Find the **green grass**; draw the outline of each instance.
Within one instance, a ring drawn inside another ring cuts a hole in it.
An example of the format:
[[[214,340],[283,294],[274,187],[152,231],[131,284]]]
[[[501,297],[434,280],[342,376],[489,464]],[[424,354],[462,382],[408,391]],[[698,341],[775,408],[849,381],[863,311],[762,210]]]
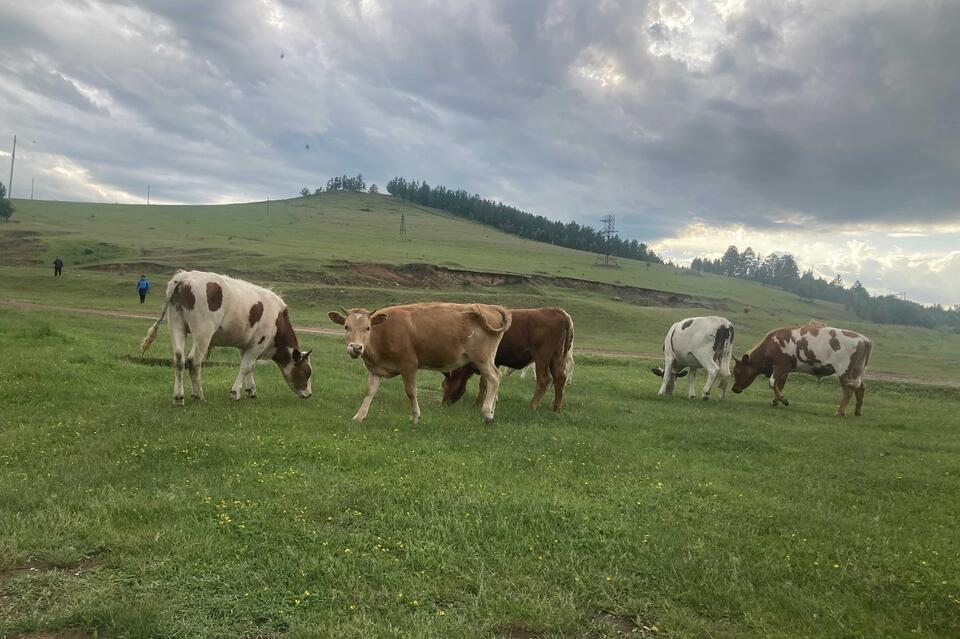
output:
[[[171,370],[129,360],[149,322],[0,310],[0,407],[0,638],[40,628],[84,628],[92,637],[369,637],[614,636],[618,624],[656,626],[658,637],[955,637],[960,623],[960,541],[957,537],[960,437],[955,420],[960,391],[874,382],[869,386],[864,418],[832,418],[839,391],[836,383],[790,379],[790,409],[773,409],[761,384],[722,403],[656,397],[657,380],[638,362],[581,356],[563,415],[526,412],[533,380],[505,379],[494,425],[484,426],[478,411],[467,401],[447,410],[439,405],[439,374],[420,373],[422,423],[411,427],[400,382],[386,381],[362,427],[348,421],[362,398],[364,373],[333,338],[304,336],[319,365],[311,401],[296,400],[270,364],[258,369],[259,400],[229,401],[237,356],[217,349],[204,375],[208,402],[176,409],[170,404]],[[45,569],[8,577],[1,572],[29,562]],[[152,355],[168,355],[163,338]],[[64,570],[86,559],[84,571]]]

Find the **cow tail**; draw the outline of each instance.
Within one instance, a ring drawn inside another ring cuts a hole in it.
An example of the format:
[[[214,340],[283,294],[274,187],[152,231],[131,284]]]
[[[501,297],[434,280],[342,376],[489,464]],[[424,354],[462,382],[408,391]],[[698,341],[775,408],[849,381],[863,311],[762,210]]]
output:
[[[158,334],[159,328],[167,313],[172,298],[181,282],[174,279],[168,284],[166,291],[164,303],[162,307],[160,315],[151,327],[141,343],[141,358],[155,340]],[[177,274],[182,272],[178,270]]]
[[[161,324],[166,315],[169,306],[169,302],[165,301],[162,307],[160,316],[153,324],[144,338],[141,343],[141,358],[156,339]]]
[[[567,324],[567,332],[563,348],[563,357],[564,373],[566,380],[567,386],[572,382],[574,363],[572,348],[574,337],[574,325],[571,317],[564,309],[559,309],[566,320]]]
[[[732,325],[723,325],[718,328],[715,338],[714,349],[714,354],[715,360],[721,369],[721,373],[726,377],[731,375],[729,368],[732,351],[732,347],[734,336],[734,330]]]
[[[493,327],[488,321],[478,304],[474,304],[474,311],[478,317],[480,322],[484,329],[491,333],[498,334],[505,333],[509,328],[512,322],[512,317],[509,311],[501,306],[491,306],[501,314],[503,324],[499,327]]]

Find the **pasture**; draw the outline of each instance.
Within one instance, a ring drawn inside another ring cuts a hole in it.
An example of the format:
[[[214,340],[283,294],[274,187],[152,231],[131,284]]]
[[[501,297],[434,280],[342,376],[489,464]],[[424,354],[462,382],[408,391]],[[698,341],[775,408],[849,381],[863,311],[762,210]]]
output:
[[[588,254],[528,242],[381,197],[325,195],[264,206],[136,207],[17,202],[18,220],[0,232],[0,469],[0,638],[47,631],[46,637],[670,637],[956,637],[960,631],[959,389],[875,379],[959,382],[960,335],[858,322],[842,306],[815,304],[751,283],[626,262],[618,269],[596,268]],[[412,427],[400,379],[385,380],[364,425],[349,422],[363,395],[365,372],[335,337],[300,333],[302,346],[314,349],[313,398],[296,399],[271,363],[257,368],[258,400],[228,399],[238,360],[236,351],[215,349],[203,374],[208,401],[172,407],[167,327],[143,362],[136,350],[151,321],[22,308],[23,302],[156,315],[165,278],[180,264],[221,270],[275,286],[290,305],[294,324],[333,328],[324,315],[338,304],[375,306],[412,300],[489,301],[515,307],[562,304],[576,321],[576,372],[561,415],[527,412],[533,379],[505,378],[494,424],[486,427],[472,402],[477,379],[456,407],[440,407],[440,374],[420,372],[421,423]],[[874,340],[863,418],[833,418],[840,393],[837,382],[793,376],[786,386],[790,408],[773,408],[763,381],[721,403],[686,400],[684,379],[671,399],[655,397],[660,381],[649,372],[669,324],[682,316],[723,313],[736,323],[738,355],[773,326],[819,318],[862,331]],[[644,304],[604,289],[546,281],[412,286],[343,273],[346,261],[383,264],[430,263],[480,271],[547,272],[695,296],[708,307]],[[144,307],[136,299],[134,281],[145,270],[155,287]],[[411,241],[393,243],[397,207],[405,208]],[[64,278],[55,281],[46,265],[59,252],[67,262]]]
[[[0,313],[0,361],[4,362],[0,428],[0,557],[0,637],[42,628],[83,628],[89,636],[334,637],[487,637],[616,636],[622,630],[663,637],[951,637],[960,629],[960,546],[956,534],[960,441],[955,418],[960,392],[872,382],[863,419],[833,419],[837,385],[792,378],[790,409],[772,409],[766,389],[756,388],[722,403],[655,397],[658,381],[638,361],[580,357],[564,415],[525,411],[533,380],[512,376],[503,382],[496,422],[487,428],[469,400],[448,409],[439,406],[439,374],[420,373],[423,420],[414,428],[407,421],[407,402],[398,380],[385,382],[363,427],[349,422],[362,394],[364,373],[332,337],[302,336],[319,362],[312,400],[296,400],[271,364],[258,368],[259,399],[235,403],[226,397],[237,363],[232,353],[217,350],[204,376],[209,401],[176,410],[170,403],[171,370],[131,360],[146,322],[5,310]]]

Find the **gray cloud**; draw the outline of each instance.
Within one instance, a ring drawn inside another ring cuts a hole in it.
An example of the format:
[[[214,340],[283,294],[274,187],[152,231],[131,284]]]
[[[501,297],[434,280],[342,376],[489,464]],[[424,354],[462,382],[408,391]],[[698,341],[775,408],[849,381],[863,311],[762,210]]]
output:
[[[330,174],[361,172],[380,183],[397,173],[479,192],[549,216],[590,222],[609,212],[617,213],[624,231],[647,241],[667,236],[691,216],[717,224],[742,223],[761,229],[790,218],[826,225],[839,221],[936,223],[957,218],[960,190],[960,79],[951,62],[960,58],[960,4],[929,1],[849,2],[746,2],[743,10],[718,10],[707,0],[633,2],[556,0],[437,3],[232,1],[194,2],[0,1],[5,20],[0,25],[0,119],[12,131],[37,139],[37,162],[65,158],[86,171],[83,178],[119,192],[140,193],[148,181],[170,201],[199,202],[294,195],[301,185],[317,186]],[[90,197],[82,183],[51,176],[47,192],[60,197]]]

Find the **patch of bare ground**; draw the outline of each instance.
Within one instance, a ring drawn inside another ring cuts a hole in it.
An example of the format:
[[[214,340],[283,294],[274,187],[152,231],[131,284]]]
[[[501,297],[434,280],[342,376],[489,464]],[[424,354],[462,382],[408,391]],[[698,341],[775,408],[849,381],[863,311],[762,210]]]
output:
[[[41,256],[47,251],[47,246],[39,238],[39,234],[33,231],[18,230],[0,232],[0,264],[7,266],[36,265],[42,263]]]
[[[54,572],[68,573],[75,576],[79,576],[95,568],[99,561],[98,555],[84,559],[74,564],[66,566],[60,566],[44,561],[33,561],[14,568],[0,570],[0,583],[27,575]]]
[[[541,287],[548,286],[591,291],[617,300],[636,305],[666,307],[692,307],[725,310],[728,303],[724,300],[631,286],[556,276],[541,273],[524,274],[467,270],[420,263],[397,265],[373,263],[356,263],[341,261],[335,263],[324,273],[314,275],[314,282],[331,285],[368,286],[391,286],[407,288],[447,290],[461,288],[509,286],[535,292]]]
[[[497,636],[506,639],[539,639],[545,636],[543,632],[535,630],[525,625],[519,624],[508,624],[498,625],[494,630]]]
[[[653,622],[641,620],[637,617],[605,610],[600,610],[597,615],[597,620],[604,625],[612,628],[618,636],[647,637],[655,637],[659,631],[657,627]]]
[[[56,630],[42,630],[32,631],[25,634],[16,636],[14,639],[92,639],[93,635],[81,629],[75,628],[67,628]]]
[[[219,272],[226,270],[217,266],[228,262],[235,263],[262,256],[256,253],[223,249],[214,250],[204,249],[185,250],[181,248],[159,247],[143,250],[139,259],[116,261],[106,261],[85,265],[81,268],[94,271],[120,273],[169,271],[171,276],[176,269],[189,270],[198,269]]]

